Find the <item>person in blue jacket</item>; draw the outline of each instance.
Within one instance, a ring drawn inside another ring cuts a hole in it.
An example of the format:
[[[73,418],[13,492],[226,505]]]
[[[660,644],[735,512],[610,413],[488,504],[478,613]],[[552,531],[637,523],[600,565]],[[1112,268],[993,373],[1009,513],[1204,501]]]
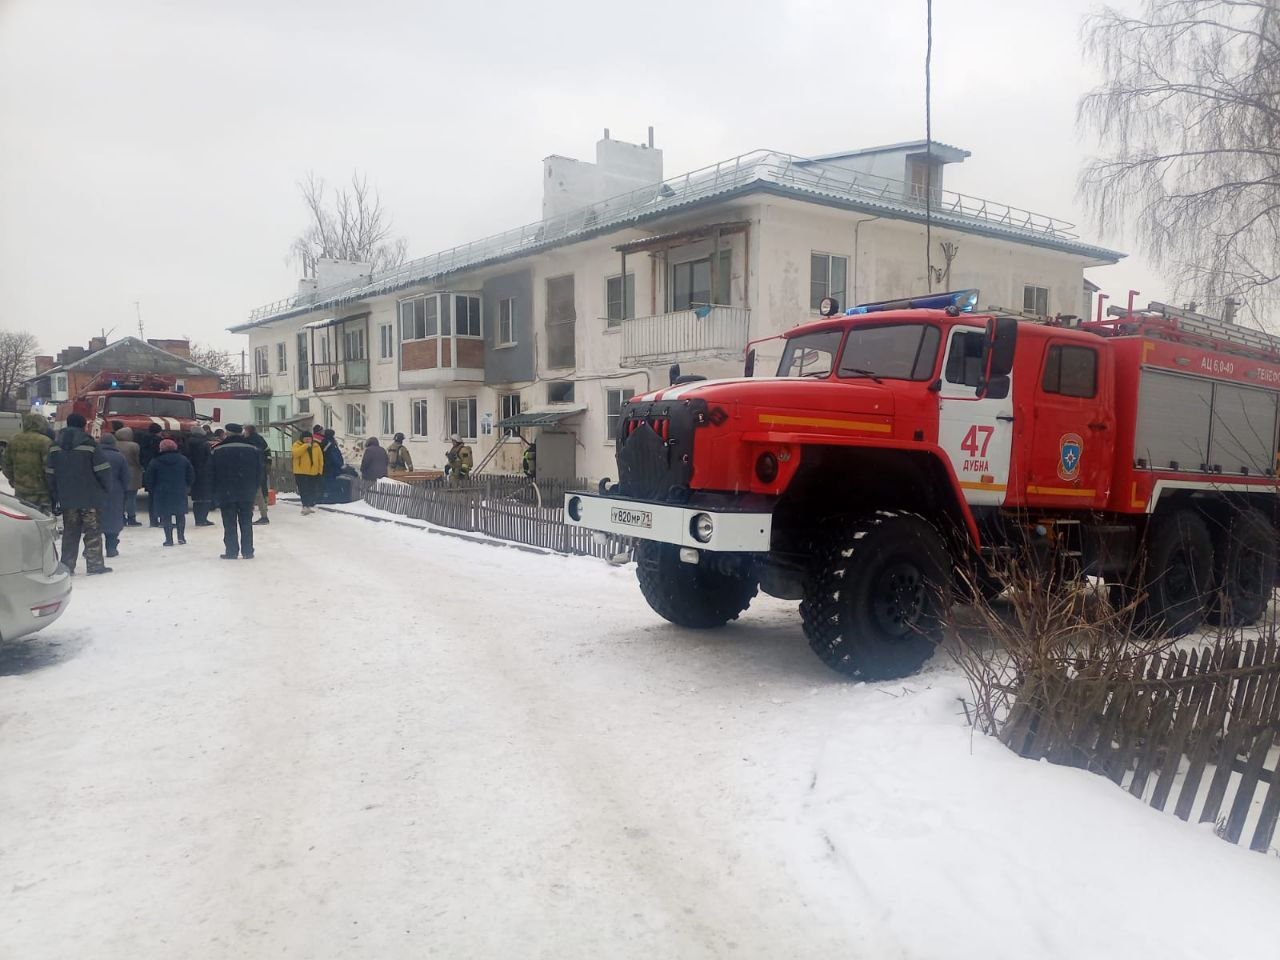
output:
[[[195,479],[195,473],[190,461],[177,451],[177,442],[167,437],[159,442],[159,454],[147,465],[144,482],[165,532],[164,546],[174,546],[173,534],[176,526],[177,544],[185,544],[185,529],[187,509],[187,495]]]

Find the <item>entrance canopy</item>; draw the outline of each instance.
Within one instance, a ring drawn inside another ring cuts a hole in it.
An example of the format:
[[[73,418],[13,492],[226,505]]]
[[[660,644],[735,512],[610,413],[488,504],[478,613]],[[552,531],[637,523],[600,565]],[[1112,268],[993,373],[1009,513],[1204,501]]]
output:
[[[585,412],[586,406],[568,406],[539,410],[529,410],[504,419],[498,423],[498,427],[516,429],[531,427],[541,427],[558,425],[561,421]]]

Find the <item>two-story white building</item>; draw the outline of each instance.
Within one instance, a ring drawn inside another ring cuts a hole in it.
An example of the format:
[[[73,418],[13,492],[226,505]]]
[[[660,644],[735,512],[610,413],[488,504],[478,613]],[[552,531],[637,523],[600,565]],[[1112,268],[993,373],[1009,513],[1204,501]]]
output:
[[[440,467],[452,432],[471,441],[478,462],[493,452],[489,472],[516,472],[523,447],[511,429],[539,442],[539,472],[593,478],[614,474],[612,436],[620,404],[632,395],[666,383],[673,362],[685,372],[721,376],[740,372],[747,343],[814,319],[824,296],[846,305],[948,289],[980,288],[982,303],[1042,314],[1081,314],[1088,309],[1083,269],[1116,262],[1122,254],[1081,242],[1062,221],[943,189],[945,167],[962,162],[969,153],[943,144],[907,143],[807,159],[762,150],[663,181],[661,150],[610,139],[606,133],[593,164],[554,156],[544,161],[544,219],[373,275],[365,265],[326,261],[293,297],[254,311],[248,321],[230,329],[249,336],[262,424],[306,412],[350,441],[404,432],[417,467]]]

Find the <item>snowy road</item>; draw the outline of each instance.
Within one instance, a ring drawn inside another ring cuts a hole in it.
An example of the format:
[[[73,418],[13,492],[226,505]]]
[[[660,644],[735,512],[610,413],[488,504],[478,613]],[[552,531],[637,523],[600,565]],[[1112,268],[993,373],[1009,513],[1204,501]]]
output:
[[[43,635],[0,649],[0,956],[25,958],[488,957],[1273,957],[1274,935],[1245,918],[1269,917],[1280,891],[1280,862],[1229,845],[1134,802],[1099,777],[1017,760],[996,744],[970,738],[956,698],[965,687],[942,659],[906,683],[872,686],[843,684],[807,651],[791,604],[759,600],[741,624],[710,634],[683,632],[656,619],[640,599],[632,573],[589,560],[537,556],[325,513],[305,518],[281,505],[251,561],[220,562],[220,528],[192,530],[188,547],[161,550],[153,530],[128,531],[112,576],[77,580],[71,611]],[[1176,925],[1166,919],[1190,908],[1222,922]]]

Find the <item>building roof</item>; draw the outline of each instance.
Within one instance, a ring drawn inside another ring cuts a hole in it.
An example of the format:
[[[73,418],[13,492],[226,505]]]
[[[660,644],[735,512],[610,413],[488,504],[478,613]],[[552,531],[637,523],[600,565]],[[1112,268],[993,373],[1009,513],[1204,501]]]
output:
[[[127,372],[170,374],[181,376],[220,376],[219,372],[187,359],[167,352],[135,337],[126,337],[70,363],[57,366],[29,379],[33,380],[47,377],[53,374],[76,371],[92,373],[116,370]]]
[[[915,222],[929,221],[935,226],[1076,255],[1095,265],[1114,263],[1125,254],[1079,241],[1071,223],[998,203],[943,190],[935,192],[929,207],[902,181],[774,151],[760,150],[528,225],[442,251],[366,277],[300,293],[252,311],[248,322],[229,327],[230,332],[243,332],[263,324],[390,293],[463,272],[514,260],[553,248],[751,194],[766,193],[831,207]]]
[[[837,152],[818,156],[811,158],[814,162],[827,162],[856,157],[898,152],[915,153],[928,151],[929,140],[915,140],[848,151]],[[933,140],[932,145],[932,153],[945,163],[961,161],[971,155],[970,151]]]

